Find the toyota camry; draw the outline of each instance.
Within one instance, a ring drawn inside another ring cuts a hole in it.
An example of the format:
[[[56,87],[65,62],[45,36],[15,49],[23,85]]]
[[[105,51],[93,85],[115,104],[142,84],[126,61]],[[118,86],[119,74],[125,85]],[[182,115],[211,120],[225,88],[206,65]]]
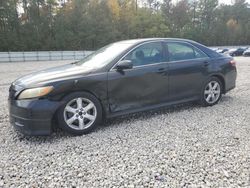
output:
[[[108,45],[98,50],[81,60],[73,63],[33,73],[18,79],[11,84],[9,91],[9,104],[10,122],[16,129],[25,134],[30,135],[49,135],[52,131],[55,125],[70,133],[76,135],[80,135],[88,133],[102,123],[105,118],[110,118],[130,113],[154,109],[166,106],[192,101],[197,101],[203,106],[211,106],[216,104],[220,100],[222,95],[235,88],[236,74],[236,68],[234,58],[220,54],[194,41],[182,39],[160,38],[155,38],[151,39],[138,39],[116,42]]]

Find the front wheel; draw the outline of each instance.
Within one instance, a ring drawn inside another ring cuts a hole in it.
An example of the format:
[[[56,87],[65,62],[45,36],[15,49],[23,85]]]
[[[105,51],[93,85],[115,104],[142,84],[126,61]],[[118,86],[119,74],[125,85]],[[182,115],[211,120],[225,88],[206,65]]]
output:
[[[79,135],[86,134],[90,132],[101,122],[102,118],[102,110],[101,105],[97,98],[90,94],[85,92],[80,92],[78,93],[74,93],[67,96],[63,99],[65,101],[65,105],[62,106],[59,110],[57,114],[59,126],[64,130],[69,133],[75,135]]]
[[[218,102],[221,98],[222,94],[222,85],[221,81],[217,78],[215,77],[211,77],[204,85],[201,95],[201,104],[204,106],[212,106],[218,103]]]

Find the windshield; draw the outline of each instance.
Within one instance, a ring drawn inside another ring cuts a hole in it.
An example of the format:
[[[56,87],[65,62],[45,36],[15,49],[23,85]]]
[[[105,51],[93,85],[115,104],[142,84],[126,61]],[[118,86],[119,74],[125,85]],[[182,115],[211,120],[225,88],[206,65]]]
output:
[[[87,56],[83,59],[76,63],[79,65],[82,65],[94,68],[100,68],[105,66],[113,60],[120,54],[125,50],[126,50],[134,44],[128,43],[112,43],[98,50]]]

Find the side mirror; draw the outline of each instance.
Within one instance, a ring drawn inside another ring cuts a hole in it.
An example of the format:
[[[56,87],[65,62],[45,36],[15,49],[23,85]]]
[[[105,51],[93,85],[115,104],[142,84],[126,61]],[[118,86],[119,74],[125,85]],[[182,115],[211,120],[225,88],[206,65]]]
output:
[[[131,69],[133,68],[133,64],[131,60],[124,60],[120,61],[116,66],[117,71],[118,70]]]

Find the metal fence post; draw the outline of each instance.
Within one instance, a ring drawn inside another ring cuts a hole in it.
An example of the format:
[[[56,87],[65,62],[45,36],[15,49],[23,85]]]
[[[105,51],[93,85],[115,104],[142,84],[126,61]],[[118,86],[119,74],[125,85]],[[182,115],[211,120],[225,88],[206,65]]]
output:
[[[26,61],[24,52],[24,50],[22,54],[23,56],[23,61],[25,62]]]
[[[12,62],[10,52],[8,50],[8,56],[9,62]]]

